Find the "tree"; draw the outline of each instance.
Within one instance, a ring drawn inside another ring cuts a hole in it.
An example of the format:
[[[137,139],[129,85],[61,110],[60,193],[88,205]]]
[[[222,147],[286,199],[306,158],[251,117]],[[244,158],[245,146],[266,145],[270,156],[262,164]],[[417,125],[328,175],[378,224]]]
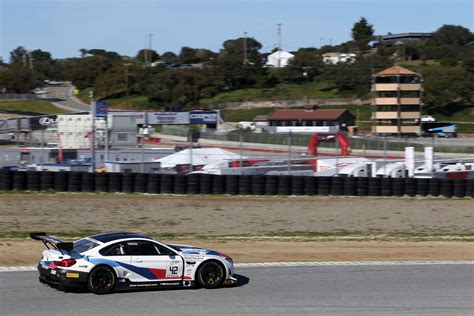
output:
[[[27,54],[27,50],[22,46],[19,46],[11,52],[10,53],[10,61],[9,59],[10,64],[21,63],[25,60],[25,55]]]
[[[0,88],[6,88],[8,92],[19,93],[27,93],[37,87],[41,86],[41,81],[35,71],[28,68],[22,66],[21,64],[16,63],[11,65],[10,65],[0,72]]]
[[[184,46],[186,47],[182,47],[180,52],[178,56],[180,62],[184,64],[194,64],[208,61],[213,59],[216,55],[215,53],[209,50],[205,49],[196,49],[188,47]]]
[[[360,51],[365,50],[365,49],[367,45],[373,38],[373,32],[374,34],[373,26],[369,24],[367,20],[363,17],[359,20],[359,21],[355,23],[352,29],[352,37],[353,39],[356,43]]]
[[[146,50],[147,57],[149,62],[154,62],[160,58],[159,54],[154,50],[147,49],[143,49],[139,50],[135,58],[142,62],[145,62],[145,52]]]
[[[161,59],[171,64],[175,64],[179,62],[179,60],[178,56],[174,53],[170,51],[166,51],[168,52],[163,53],[161,57]]]
[[[465,45],[470,42],[474,40],[474,35],[470,31],[470,30],[466,28],[461,26],[449,25],[444,25],[437,30],[437,31],[433,33],[432,38],[432,42],[437,45],[451,45],[460,46]]]
[[[31,56],[35,62],[40,62],[44,61],[48,62],[52,60],[51,53],[44,51],[41,50],[41,49],[38,49],[31,51]]]

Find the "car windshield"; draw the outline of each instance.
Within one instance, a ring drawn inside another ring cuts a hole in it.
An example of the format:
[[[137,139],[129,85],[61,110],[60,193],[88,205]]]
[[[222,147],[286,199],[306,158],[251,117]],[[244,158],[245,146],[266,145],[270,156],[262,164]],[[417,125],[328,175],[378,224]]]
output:
[[[85,239],[81,239],[73,243],[73,251],[77,253],[81,253],[91,249],[99,245],[99,244],[93,241]]]

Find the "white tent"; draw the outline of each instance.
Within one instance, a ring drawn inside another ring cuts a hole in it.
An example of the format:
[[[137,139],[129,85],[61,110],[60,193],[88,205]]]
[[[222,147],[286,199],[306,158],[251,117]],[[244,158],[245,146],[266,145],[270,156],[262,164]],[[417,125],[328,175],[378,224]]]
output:
[[[283,51],[276,51],[268,56],[266,65],[268,66],[279,67],[285,67],[288,65],[289,61],[293,59],[294,55],[290,53]]]
[[[190,150],[186,149],[171,155],[161,158],[155,161],[161,162],[160,163],[161,168],[172,168],[177,165],[181,165],[190,164],[192,154],[192,165],[197,166],[211,164],[216,164],[223,161],[230,160],[236,160],[240,158],[240,156],[231,152],[218,148],[198,148]]]

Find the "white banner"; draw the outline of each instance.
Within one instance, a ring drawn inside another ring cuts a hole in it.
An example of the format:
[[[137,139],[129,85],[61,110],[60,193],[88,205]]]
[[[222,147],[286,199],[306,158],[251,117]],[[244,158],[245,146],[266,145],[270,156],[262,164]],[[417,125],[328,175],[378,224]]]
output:
[[[405,165],[410,175],[412,175],[415,167],[415,156],[414,147],[405,147]]]
[[[151,124],[149,125],[155,124],[170,125],[177,124],[179,125],[184,124],[190,124],[190,121],[189,112],[148,112],[147,115],[147,124]]]
[[[119,116],[124,116],[131,115],[135,116],[137,126],[138,125],[142,125],[147,124],[145,118],[146,120],[146,112],[132,111],[109,111],[109,120],[111,120],[110,117],[111,116],[113,117],[114,115]]]
[[[433,170],[433,147],[425,147],[424,150],[424,159],[425,165],[427,170]]]

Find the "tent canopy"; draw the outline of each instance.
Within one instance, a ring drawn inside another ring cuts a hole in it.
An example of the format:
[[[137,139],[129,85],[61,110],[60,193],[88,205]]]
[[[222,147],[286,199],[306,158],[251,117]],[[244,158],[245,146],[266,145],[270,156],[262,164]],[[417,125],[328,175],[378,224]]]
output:
[[[164,157],[157,160],[160,164],[161,168],[172,168],[177,165],[190,164],[191,162],[191,155],[192,157],[192,165],[197,166],[209,164],[215,164],[227,160],[236,160],[240,158],[240,156],[229,151],[224,150],[219,148],[197,148],[192,150],[186,149],[181,151]]]

